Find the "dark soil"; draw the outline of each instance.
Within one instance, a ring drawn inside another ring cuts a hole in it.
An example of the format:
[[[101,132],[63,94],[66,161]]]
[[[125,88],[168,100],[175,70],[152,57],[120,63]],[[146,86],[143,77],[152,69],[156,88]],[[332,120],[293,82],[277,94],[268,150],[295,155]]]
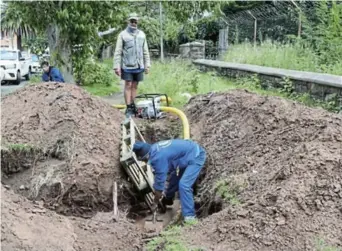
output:
[[[123,185],[121,169],[119,161],[119,146],[121,139],[121,133],[120,124],[124,117],[122,113],[99,98],[93,97],[75,85],[54,83],[46,84],[31,85],[3,98],[1,103],[2,111],[1,117],[2,141],[2,171],[5,175],[1,182],[9,185],[15,190],[32,199],[43,199],[46,206],[66,215],[74,215],[87,217],[91,216],[99,210],[104,211],[112,210],[112,188],[114,179],[119,182],[119,203],[124,202]],[[18,189],[24,185],[25,189]],[[31,149],[35,149],[33,153]]]
[[[184,233],[185,238],[188,242],[216,250],[316,250],[319,241],[342,248],[342,115],[332,114],[322,109],[309,108],[294,102],[275,97],[261,96],[241,90],[210,96],[199,96],[191,100],[186,107],[186,112],[191,123],[193,137],[203,145],[208,152],[210,165],[208,167],[197,198],[202,206],[200,213],[207,215],[216,211],[223,210],[208,217],[191,231]]]
[[[183,231],[180,237],[188,246],[203,247],[203,250],[315,250],[323,246],[342,247],[342,117],[316,108],[309,108],[294,102],[275,97],[261,96],[241,90],[223,94],[203,95],[192,98],[186,108],[186,113],[191,124],[192,139],[199,142],[207,151],[208,156],[196,197],[198,214],[201,218],[200,223]],[[2,182],[7,188],[2,187],[2,246],[4,250],[116,250],[142,250],[142,232],[128,220],[124,211],[134,195],[129,184],[121,171],[119,160],[119,147],[121,139],[120,124],[124,117],[122,113],[98,98],[92,97],[75,85],[51,83],[29,86],[3,98],[2,104]],[[166,119],[154,121],[135,120],[147,141],[153,143],[159,140],[182,137],[181,121],[172,115]],[[111,212],[101,213],[97,211],[112,211],[112,181],[118,181],[120,218],[118,222],[113,221]],[[45,207],[55,210],[63,214],[93,218],[87,219],[59,215]],[[29,201],[16,193],[24,195],[34,201]]]
[[[120,250],[124,251],[129,250],[142,250],[142,235],[138,228],[128,221],[122,216],[118,222],[112,221],[112,213],[99,213],[91,219],[87,219],[72,217],[66,217],[44,208],[42,204],[37,202],[33,203],[25,198],[2,186],[1,187],[1,250],[31,251],[46,250],[81,251],[106,250]]]
[[[155,143],[159,141],[177,138],[183,138],[182,121],[170,113],[166,118],[155,120],[145,120],[137,118],[134,120],[136,123],[141,133],[146,141],[151,144]]]

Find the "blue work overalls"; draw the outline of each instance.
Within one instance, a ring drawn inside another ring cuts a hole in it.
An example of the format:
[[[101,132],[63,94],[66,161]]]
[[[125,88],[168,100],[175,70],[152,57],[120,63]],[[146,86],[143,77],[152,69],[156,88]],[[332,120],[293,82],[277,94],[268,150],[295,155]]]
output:
[[[198,176],[205,162],[206,154],[203,148],[196,143],[190,140],[174,139],[176,140],[168,140],[159,142],[152,145],[149,154],[149,162],[154,171],[154,189],[160,191],[164,190],[167,177],[168,174],[170,174],[169,184],[165,192],[166,198],[174,198],[176,190],[179,190],[180,199],[182,210],[182,214],[184,217],[195,216],[193,192],[192,187]]]

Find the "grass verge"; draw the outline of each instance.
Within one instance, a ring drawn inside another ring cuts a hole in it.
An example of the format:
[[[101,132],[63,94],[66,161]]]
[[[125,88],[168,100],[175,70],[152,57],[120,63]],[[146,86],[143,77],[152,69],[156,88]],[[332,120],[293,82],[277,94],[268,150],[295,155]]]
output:
[[[235,88],[233,81],[218,77],[213,73],[202,73],[193,66],[190,61],[174,60],[168,60],[163,63],[157,61],[152,65],[151,72],[147,75],[145,75],[145,80],[139,87],[139,93],[161,93],[166,94],[172,98],[172,105],[176,107],[182,107],[188,100],[188,95],[205,94],[216,90],[217,92]]]
[[[266,41],[255,47],[250,43],[244,43],[230,46],[229,51],[225,54],[224,60],[230,62],[246,64],[251,64],[279,68],[303,71],[307,71],[333,74],[338,75],[342,75],[342,59],[334,63],[326,64],[320,64],[320,57],[312,49],[300,42],[290,43],[283,43],[266,40]]]
[[[112,67],[112,63],[111,59],[107,59],[102,62],[87,61],[85,64],[84,71],[82,74],[82,87],[87,91],[93,95],[100,96],[107,96],[117,92],[121,89],[117,83],[120,83],[120,78],[113,73]]]
[[[171,97],[173,106],[181,108],[188,100],[187,94],[193,95],[209,93],[214,91],[219,92],[235,89],[246,89],[252,92],[262,95],[278,96],[299,102],[312,107],[320,107],[333,112],[337,112],[342,109],[338,105],[337,99],[333,99],[327,102],[313,99],[307,94],[301,94],[295,93],[293,83],[287,79],[283,79],[283,89],[266,89],[261,81],[256,75],[254,76],[238,79],[230,79],[218,76],[213,72],[204,73],[195,68],[189,61],[174,60],[170,60],[163,63],[158,61],[154,62],[152,69],[150,74],[146,75],[143,83],[139,84],[139,93],[164,93]]]
[[[100,96],[107,96],[117,92],[121,89],[120,88],[117,84],[113,84],[109,86],[104,85],[100,85],[86,86],[82,86],[84,89],[93,95]]]
[[[41,77],[41,75],[31,75],[30,77],[29,84],[35,84],[40,83],[42,82]]]

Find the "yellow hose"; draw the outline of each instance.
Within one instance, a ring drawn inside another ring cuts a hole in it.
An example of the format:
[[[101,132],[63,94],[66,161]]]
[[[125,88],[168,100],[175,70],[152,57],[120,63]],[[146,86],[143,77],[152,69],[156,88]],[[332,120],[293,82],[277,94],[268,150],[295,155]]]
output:
[[[170,104],[171,102],[172,104],[172,99],[169,97],[168,96],[166,100],[166,98],[167,97],[163,96],[160,98],[161,101],[166,102],[166,101],[167,99]]]
[[[114,105],[112,106],[118,109],[124,109],[128,106],[124,105]]]
[[[167,107],[164,106],[160,107],[161,111],[168,112],[178,115],[178,116],[181,120],[183,125],[183,138],[186,139],[190,139],[190,129],[188,120],[185,114],[180,110],[176,108],[172,107]],[[120,109],[125,109],[126,107],[126,105],[113,105],[113,107]]]
[[[183,125],[183,138],[186,139],[190,139],[190,129],[188,120],[185,114],[180,110],[176,108],[172,107],[168,107],[162,106],[161,109],[161,111],[168,112],[178,115],[178,116],[181,120]]]

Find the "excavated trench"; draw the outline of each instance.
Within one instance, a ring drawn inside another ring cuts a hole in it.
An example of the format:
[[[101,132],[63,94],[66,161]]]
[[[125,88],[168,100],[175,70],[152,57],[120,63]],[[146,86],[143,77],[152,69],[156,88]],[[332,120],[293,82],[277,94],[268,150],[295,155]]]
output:
[[[2,183],[8,186],[17,193],[26,197],[33,201],[43,201],[45,207],[67,216],[77,216],[91,219],[99,211],[108,212],[113,211],[113,180],[118,183],[118,207],[130,218],[141,217],[141,212],[146,212],[142,198],[135,190],[120,166],[119,157],[119,149],[121,138],[121,126],[118,122],[124,119],[123,113],[99,99],[94,98],[77,86],[59,84],[47,85],[41,84],[24,88],[13,94],[3,98],[2,103],[2,147],[1,151],[2,159]],[[153,143],[161,140],[182,137],[182,123],[175,115],[168,115],[166,119],[158,120],[154,122],[137,119],[137,123],[147,142]],[[205,209],[200,201],[196,205],[203,215],[219,210],[220,204],[211,203],[210,209]]]
[[[191,124],[191,138],[201,144],[207,151],[207,161],[195,188],[196,213],[202,218],[201,226],[181,234],[187,243],[194,243],[211,249],[220,243],[220,250],[275,250],[313,250],[316,239],[323,235],[326,241],[336,246],[342,246],[341,200],[342,196],[341,150],[342,116],[329,113],[321,109],[313,109],[280,98],[261,96],[243,91],[234,91],[228,93],[194,97],[184,109]],[[59,84],[44,84],[25,88],[2,99],[2,129],[1,163],[4,200],[1,205],[4,209],[2,234],[8,238],[6,249],[13,249],[12,243],[17,243],[27,250],[21,239],[29,240],[36,237],[23,236],[17,240],[10,239],[20,234],[20,227],[29,223],[29,217],[36,219],[36,224],[24,226],[34,230],[37,224],[46,233],[61,231],[57,238],[62,238],[62,233],[75,231],[77,238],[65,240],[69,243],[76,239],[79,250],[90,250],[89,246],[110,250],[113,245],[118,245],[117,249],[141,250],[142,230],[131,222],[141,220],[147,213],[142,199],[124,174],[119,162],[119,147],[121,139],[121,129],[118,121],[123,121],[123,114],[101,100],[92,97],[76,86]],[[182,138],[181,121],[171,115],[164,119],[154,121],[137,120],[137,124],[147,141],[151,143],[169,138]],[[112,222],[113,198],[113,180],[118,183],[119,222]],[[101,212],[108,212],[110,220],[103,220]],[[39,221],[54,222],[49,229]],[[38,201],[42,201],[45,208],[53,209],[45,212]],[[34,201],[28,201],[17,195],[22,195]],[[74,215],[88,219],[89,224]],[[37,231],[25,231],[33,234]]]
[[[58,139],[58,143],[47,149],[47,150],[27,144],[7,144],[8,148],[4,145],[1,150],[2,182],[5,186],[9,187],[17,193],[26,197],[32,201],[44,201],[44,206],[66,216],[79,216],[85,218],[91,218],[95,216],[97,212],[113,212],[112,184],[107,180],[102,180],[97,185],[98,187],[94,190],[88,187],[87,191],[79,189],[77,182],[73,181],[66,192],[66,186],[62,178],[61,173],[68,173],[67,165],[69,161],[66,156],[66,151],[65,146],[70,144],[70,142]],[[136,222],[139,227],[143,229],[146,219],[150,217],[150,212],[146,205],[142,196],[129,181],[128,175],[119,166],[119,170],[115,172],[120,192],[118,194],[118,206],[120,211],[127,218]],[[162,140],[181,137],[182,133],[180,121],[175,116],[170,116],[164,119],[156,121],[151,121],[136,119],[139,128],[146,141],[152,143]],[[100,192],[102,201],[96,201],[92,196]],[[202,203],[196,203],[196,208],[200,211],[204,211]],[[106,196],[101,192],[102,186],[108,186]],[[168,222],[171,221],[170,214],[174,215],[175,211],[166,216]],[[72,177],[64,179],[68,182],[74,178],[74,174]],[[198,187],[198,183],[194,188],[196,194]],[[179,203],[173,208],[177,211]],[[203,171],[200,178],[204,177]],[[53,170],[47,169],[53,166]]]

